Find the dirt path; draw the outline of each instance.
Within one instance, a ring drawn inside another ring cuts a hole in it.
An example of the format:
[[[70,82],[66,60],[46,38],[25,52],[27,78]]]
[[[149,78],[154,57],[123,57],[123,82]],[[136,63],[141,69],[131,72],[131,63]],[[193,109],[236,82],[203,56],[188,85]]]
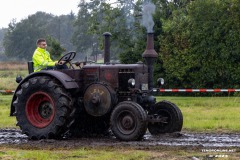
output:
[[[44,145],[44,144],[48,145],[52,145],[52,147],[61,145],[62,146],[70,147],[85,146],[126,146],[139,147],[162,146],[168,146],[201,147],[219,147],[217,148],[225,147],[223,148],[232,147],[240,147],[240,134],[221,134],[199,133],[183,133],[185,132],[179,133],[167,134],[159,136],[153,136],[147,133],[144,137],[144,139],[140,141],[128,142],[123,142],[119,141],[114,137],[110,136],[106,137],[78,138],[70,138],[62,140],[44,140],[36,141],[28,140],[27,136],[22,134],[20,130],[14,129],[0,129],[0,144],[19,144]]]

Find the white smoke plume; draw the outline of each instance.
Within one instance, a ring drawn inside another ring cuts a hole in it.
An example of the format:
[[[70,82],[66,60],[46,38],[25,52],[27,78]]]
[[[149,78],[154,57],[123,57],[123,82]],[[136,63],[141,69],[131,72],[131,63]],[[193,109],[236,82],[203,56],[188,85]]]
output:
[[[155,12],[155,8],[156,8],[154,4],[150,2],[146,3],[144,6],[143,4],[142,17],[142,24],[145,28],[146,27],[148,33],[152,33],[153,31],[154,22],[153,19],[152,14],[156,13]]]

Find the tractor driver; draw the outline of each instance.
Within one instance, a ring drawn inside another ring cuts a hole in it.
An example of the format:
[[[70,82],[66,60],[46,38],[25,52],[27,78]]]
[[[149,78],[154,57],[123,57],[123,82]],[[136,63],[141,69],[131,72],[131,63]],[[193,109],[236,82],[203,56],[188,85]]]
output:
[[[68,67],[65,65],[61,65],[64,64],[64,61],[59,62],[57,61],[52,61],[52,59],[50,57],[50,53],[46,50],[47,46],[46,40],[41,38],[42,39],[38,39],[36,45],[37,43],[37,47],[33,55],[32,60],[34,64],[34,72],[36,72],[42,70],[60,69],[65,69]]]

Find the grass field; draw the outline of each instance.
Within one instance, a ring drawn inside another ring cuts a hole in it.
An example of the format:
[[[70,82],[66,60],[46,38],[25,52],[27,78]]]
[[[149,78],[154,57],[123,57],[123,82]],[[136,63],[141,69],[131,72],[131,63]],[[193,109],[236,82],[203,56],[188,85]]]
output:
[[[0,121],[0,128],[16,128],[16,122],[15,117],[11,117],[9,116],[10,114],[10,106],[12,95],[0,95],[0,118],[1,116]]]
[[[63,159],[74,160],[78,159],[85,160],[93,159],[91,160],[136,160],[147,159],[149,157],[154,157],[151,155],[151,151],[144,151],[133,149],[126,150],[122,149],[118,149],[118,150],[111,148],[100,148],[96,149],[90,148],[85,148],[67,149],[59,148],[53,151],[53,150],[47,148],[43,149],[34,149],[24,148],[24,147],[20,149],[18,148],[13,148],[9,151],[9,147],[1,147],[0,145],[0,160],[4,159],[8,160],[12,159],[21,160],[58,160]]]
[[[18,75],[22,75],[20,76],[24,77],[28,74],[27,67],[27,63],[17,63],[11,62],[13,63],[7,62],[0,62],[0,90],[15,90],[17,86],[16,80],[16,76]]]

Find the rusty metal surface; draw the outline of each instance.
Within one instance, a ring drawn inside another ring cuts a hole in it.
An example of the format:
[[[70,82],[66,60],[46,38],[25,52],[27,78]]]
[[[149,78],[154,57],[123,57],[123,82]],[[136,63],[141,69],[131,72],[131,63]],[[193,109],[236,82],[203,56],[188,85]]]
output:
[[[105,82],[109,84],[112,88],[117,89],[124,87],[125,87],[125,91],[127,86],[120,86],[122,85],[120,84],[125,84],[127,85],[128,77],[125,81],[127,82],[122,82],[124,78],[118,77],[121,76],[125,76],[130,74],[134,75],[129,77],[131,78],[135,78],[136,82],[136,87],[140,88],[140,83],[145,82],[147,82],[148,73],[147,72],[148,67],[144,64],[139,64],[115,64],[103,65],[97,64],[87,65],[83,67],[84,73],[84,81],[86,85],[95,82]]]
[[[92,115],[93,116],[100,116],[104,115],[110,111],[112,107],[114,100],[112,95],[116,94],[111,90],[111,89],[106,86],[102,84],[97,83],[89,86],[86,90],[84,96],[84,106],[88,114]]]
[[[103,69],[101,66],[100,73],[100,80],[106,82],[113,88],[118,88],[118,68],[115,68],[111,67],[107,68],[107,67]],[[110,64],[109,66],[111,66]]]
[[[78,84],[74,81],[73,82],[73,78],[72,78],[66,74],[60,71],[56,70],[41,70],[43,71],[35,72],[34,73],[29,75],[27,78],[28,79],[29,79],[36,76],[48,76],[53,77],[60,81],[64,86],[67,89],[71,89],[78,88]],[[69,71],[71,71],[70,69]]]
[[[101,66],[97,65],[87,65],[83,67],[84,72],[83,76],[84,82],[83,82],[85,86],[87,86],[92,83],[97,82],[99,82],[99,67]]]
[[[104,62],[105,64],[110,62],[110,39],[111,33],[107,32],[106,32],[102,35],[105,37],[104,40]]]
[[[154,34],[152,33],[148,33],[147,36],[147,45],[146,49],[142,55],[143,59],[144,57],[146,62],[147,63],[149,76],[148,77],[148,82],[149,90],[152,90],[153,88],[153,81],[154,75],[153,77],[154,72],[154,68],[153,65],[158,56],[158,55],[154,49]]]
[[[81,69],[73,69],[69,70],[62,70],[60,71],[66,74],[73,79],[70,81],[73,81],[77,83],[79,87],[80,90],[82,90],[84,86],[83,83],[84,85],[83,81],[84,83],[84,71]]]
[[[147,44],[146,49],[143,54],[142,57],[145,58],[149,57],[156,58],[157,58],[158,55],[154,49],[154,34],[152,33],[148,33],[147,36]]]

